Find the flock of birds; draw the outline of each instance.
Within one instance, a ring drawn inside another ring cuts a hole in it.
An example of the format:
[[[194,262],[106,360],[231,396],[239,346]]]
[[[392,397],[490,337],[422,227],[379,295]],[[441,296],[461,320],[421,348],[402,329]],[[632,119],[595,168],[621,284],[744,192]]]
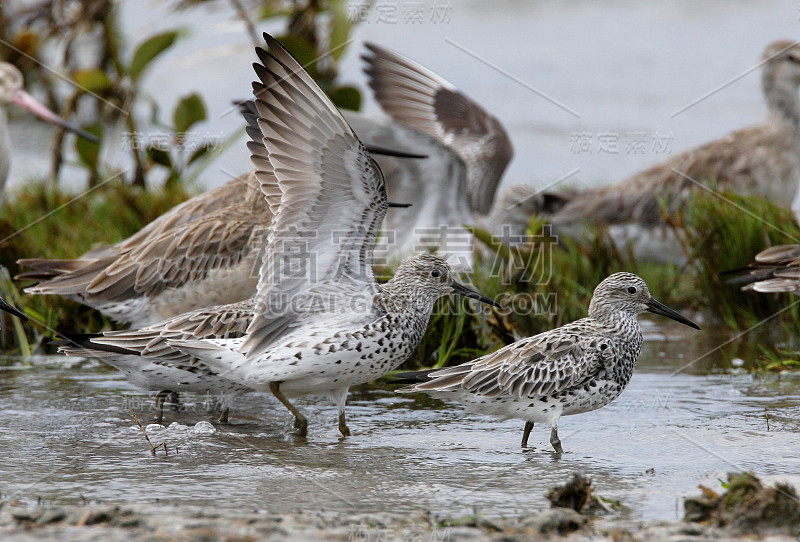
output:
[[[712,179],[718,188],[757,194],[784,205],[793,200],[800,177],[800,44],[783,40],[768,46],[762,59],[762,84],[769,111],[767,121],[675,157],[615,185],[578,192],[540,193],[528,186],[510,186],[495,198],[502,175],[514,152],[502,123],[443,78],[398,53],[368,43],[364,58],[370,88],[391,122],[340,113],[301,65],[272,37],[264,33],[267,49],[258,48],[252,101],[244,105],[253,171],[181,204],[122,242],[87,252],[76,260],[27,259],[19,262],[32,270],[17,277],[39,281],[26,292],[63,296],[97,309],[131,329],[86,335],[64,335],[58,349],[69,356],[97,358],[121,370],[134,385],[156,393],[160,424],[164,398],[171,392],[205,393],[220,398],[220,422],[227,422],[232,400],[249,390],[269,391],[292,413],[297,434],[306,435],[308,421],[289,399],[309,395],[328,395],[338,406],[338,426],[343,438],[351,434],[344,415],[348,388],[380,378],[400,366],[421,341],[437,299],[455,293],[498,308],[493,300],[456,281],[445,255],[419,254],[400,263],[392,279],[380,285],[373,274],[373,253],[382,230],[394,231],[393,256],[399,260],[412,254],[414,226],[477,224],[494,233],[504,224],[523,234],[533,213],[553,223],[557,233],[578,236],[605,222],[639,253],[671,254],[664,214],[678,210],[698,187]],[[402,373],[400,393],[420,392],[457,401],[474,411],[525,421],[522,443],[526,447],[535,422],[550,425],[553,449],[563,452],[557,431],[560,417],[598,409],[618,397],[631,378],[644,339],[636,317],[650,311],[699,330],[698,325],[653,298],[640,276],[615,272],[595,288],[586,318],[514,343],[473,361],[440,370]],[[800,246],[774,247],[758,255],[745,287],[759,291],[800,291]],[[21,76],[0,75],[2,104],[20,103]],[[25,315],[0,298],[0,309],[25,319]],[[391,209],[387,194],[408,206]]]

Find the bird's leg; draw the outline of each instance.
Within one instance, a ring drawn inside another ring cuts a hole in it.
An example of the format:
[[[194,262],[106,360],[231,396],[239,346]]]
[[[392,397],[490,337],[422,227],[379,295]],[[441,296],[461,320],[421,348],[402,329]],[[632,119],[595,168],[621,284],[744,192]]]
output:
[[[553,424],[551,431],[550,442],[557,454],[563,454],[563,450],[561,444],[561,442],[558,436],[557,430],[558,426]]]
[[[170,392],[167,396],[165,400],[165,404],[172,404],[175,411],[180,411],[180,397],[178,392]]]
[[[163,409],[164,403],[166,399],[172,392],[169,390],[162,390],[157,393],[155,401],[155,405],[157,412],[157,416],[156,423],[161,424],[163,417]]]
[[[351,436],[351,433],[345,422],[345,412],[341,411],[339,414],[339,430],[343,437]]]
[[[227,407],[223,407],[221,410],[219,419],[219,423],[227,424],[228,422],[229,409]]]
[[[526,421],[524,428],[522,440],[522,447],[527,449],[528,443],[528,439],[531,432],[534,426],[534,422]]]
[[[332,392],[332,397],[336,403],[339,415],[338,419],[339,421],[339,430],[343,438],[351,436],[351,433],[346,424],[345,410],[348,388],[341,388]]]
[[[298,431],[299,435],[305,437],[307,434],[308,421],[288,400],[280,391],[279,387],[282,382],[271,382],[269,385],[270,390],[275,397],[294,415],[295,419],[294,426]]]

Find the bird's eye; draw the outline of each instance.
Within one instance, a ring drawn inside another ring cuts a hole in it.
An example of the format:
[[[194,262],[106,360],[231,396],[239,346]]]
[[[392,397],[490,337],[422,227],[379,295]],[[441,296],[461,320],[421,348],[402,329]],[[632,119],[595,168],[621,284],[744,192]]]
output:
[[[431,271],[431,277],[435,278],[439,278],[441,275],[441,274],[440,270],[436,269],[435,269]]]
[[[631,286],[632,287],[628,287],[627,292],[630,294],[634,294],[638,291],[637,290],[635,287]]]

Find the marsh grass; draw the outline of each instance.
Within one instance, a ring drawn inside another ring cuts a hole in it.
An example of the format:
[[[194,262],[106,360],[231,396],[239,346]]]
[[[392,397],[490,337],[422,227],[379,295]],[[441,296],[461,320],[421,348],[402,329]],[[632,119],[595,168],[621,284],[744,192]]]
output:
[[[179,185],[147,190],[120,182],[110,182],[81,195],[47,186],[42,182],[31,182],[15,192],[9,193],[0,209],[0,265],[6,268],[12,277],[22,271],[15,261],[21,258],[76,258],[89,249],[119,241],[133,234],[143,226],[192,195],[193,191]],[[27,313],[29,317],[44,325],[30,322],[24,326],[28,341],[33,347],[52,337],[55,329],[68,332],[84,332],[111,329],[111,322],[98,313],[77,303],[54,296],[35,296],[22,293],[22,289],[29,284],[21,282],[13,283],[0,281],[5,294]],[[3,350],[9,353],[25,351],[19,332],[6,329],[3,338],[7,347]]]
[[[475,301],[452,297],[439,301],[424,338],[403,369],[440,367],[467,361],[525,336],[530,336],[585,316],[594,287],[609,274],[622,270],[642,275],[656,298],[703,321],[702,325],[725,329],[731,338],[750,329],[769,339],[753,368],[796,369],[784,345],[796,343],[796,330],[800,328],[800,304],[796,296],[755,294],[727,284],[728,271],[746,268],[755,254],[769,246],[800,241],[800,231],[790,212],[760,199],[732,194],[698,194],[679,215],[669,217],[669,222],[691,259],[685,266],[656,264],[633,260],[629,247],[615,245],[605,228],[597,227],[588,243],[550,237],[546,225],[534,216],[529,226],[530,244],[511,248],[494,246],[494,254],[478,262],[472,275],[460,278],[485,294],[501,301],[505,307],[501,312],[485,307],[478,310]],[[0,211],[0,262],[13,276],[19,272],[16,259],[34,257],[73,258],[92,248],[122,240],[194,193],[178,184],[148,191],[122,183],[107,183],[76,199],[76,194],[32,183],[8,196]],[[35,319],[45,324],[45,329],[32,324],[4,327],[5,352],[24,352],[35,349],[52,336],[52,329],[87,333],[116,327],[95,311],[61,298],[50,296],[30,296],[20,292],[25,285],[0,278],[1,292]],[[478,230],[476,238],[490,238]],[[391,276],[391,270],[383,270],[382,275]]]
[[[796,303],[797,298],[787,294],[769,295],[745,291],[727,283],[736,273],[750,264],[757,253],[770,246],[800,242],[800,231],[789,210],[777,206],[763,199],[730,193],[718,194],[702,193],[694,198],[674,226],[685,249],[691,256],[687,271],[695,280],[694,304],[705,313],[718,322],[735,330],[752,328],[769,318],[771,326],[799,328],[800,312]]]
[[[703,321],[703,325],[725,329],[728,338],[753,332],[761,340],[766,337],[772,344],[761,349],[765,354],[748,363],[748,368],[773,370],[797,368],[785,349],[775,355],[777,344],[793,343],[800,324],[800,304],[797,297],[788,294],[768,295],[742,291],[726,282],[749,265],[757,253],[770,246],[789,243],[800,243],[800,229],[795,223],[790,211],[759,198],[727,193],[697,193],[679,214],[668,217],[668,222],[690,258],[686,265],[648,263],[635,260],[629,247],[616,245],[604,227],[596,226],[590,240],[581,244],[565,238],[544,247],[540,242],[510,250],[489,242],[484,243],[495,255],[480,262],[473,277],[475,287],[490,297],[555,296],[555,303],[542,304],[539,311],[527,312],[513,310],[506,314],[490,311],[483,329],[475,322],[463,328],[481,331],[480,340],[469,342],[469,335],[463,340],[478,352],[485,343],[491,351],[520,337],[533,335],[585,316],[593,288],[608,275],[620,271],[636,273],[646,281],[654,297]],[[528,232],[532,239],[541,239],[545,224],[533,217]],[[426,336],[425,343],[436,343],[437,331],[433,326]],[[491,238],[487,233],[477,231],[476,243]],[[425,358],[414,357],[412,364]]]

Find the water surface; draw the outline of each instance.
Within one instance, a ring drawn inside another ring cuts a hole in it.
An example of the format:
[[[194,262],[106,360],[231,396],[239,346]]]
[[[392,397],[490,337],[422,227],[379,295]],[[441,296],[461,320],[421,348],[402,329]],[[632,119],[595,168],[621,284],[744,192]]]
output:
[[[428,510],[455,516],[478,511],[489,516],[510,515],[546,507],[545,492],[580,469],[592,478],[600,494],[629,505],[631,518],[675,519],[681,497],[696,493],[699,482],[717,489],[726,472],[750,470],[769,480],[788,480],[800,486],[800,394],[800,380],[786,376],[755,377],[727,369],[728,363],[716,353],[674,375],[677,370],[720,343],[671,326],[663,329],[647,325],[647,340],[635,376],[621,397],[604,409],[562,419],[560,433],[566,453],[559,458],[550,450],[548,428],[538,425],[531,436],[532,450],[520,449],[522,421],[503,421],[464,412],[460,406],[419,396],[400,396],[388,390],[374,389],[353,393],[347,405],[352,438],[339,440],[335,407],[322,398],[297,402],[310,419],[308,440],[289,435],[290,416],[273,398],[256,393],[242,397],[233,410],[230,425],[219,425],[199,397],[185,396],[183,412],[166,411],[167,428],[148,428],[153,443],[167,442],[169,456],[153,458],[128,409],[133,407],[145,424],[153,422],[152,397],[131,387],[117,372],[92,361],[75,362],[59,357],[5,360],[0,373],[0,489],[3,498],[28,502],[79,503],[85,500],[119,503],[171,502],[223,509],[266,509],[283,512],[314,509],[361,512]],[[767,431],[765,408],[771,421]]]

